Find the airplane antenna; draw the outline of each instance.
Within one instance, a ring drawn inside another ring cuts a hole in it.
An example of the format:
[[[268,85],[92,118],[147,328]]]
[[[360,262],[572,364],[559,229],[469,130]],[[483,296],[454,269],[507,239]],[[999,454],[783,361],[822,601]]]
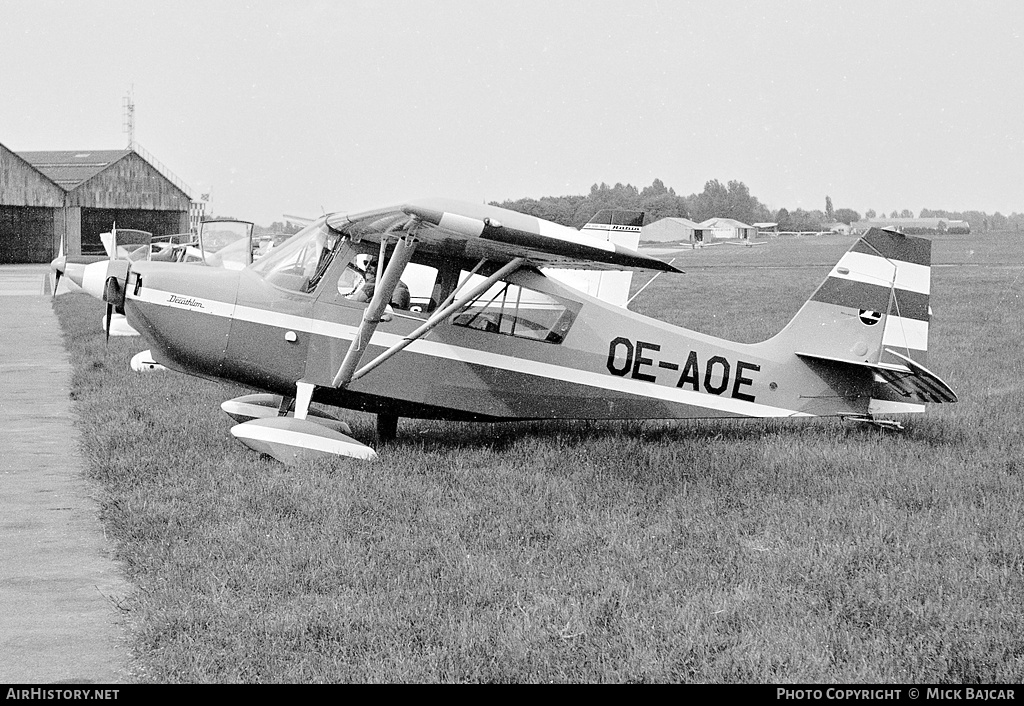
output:
[[[628,299],[626,303],[626,307],[649,285],[663,273],[663,271],[659,271],[632,296]],[[672,258],[668,264],[671,265],[676,258]]]
[[[129,135],[128,148],[130,150],[134,148],[134,137],[135,117],[134,119],[135,108],[133,96],[133,84],[127,95],[123,96],[123,120],[122,131]]]

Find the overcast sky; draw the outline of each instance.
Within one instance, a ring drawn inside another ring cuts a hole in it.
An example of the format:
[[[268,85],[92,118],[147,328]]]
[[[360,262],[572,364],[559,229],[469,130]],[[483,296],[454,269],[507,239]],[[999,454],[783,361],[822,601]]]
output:
[[[630,0],[306,1],[0,0],[0,142],[13,151],[124,148],[122,98],[134,93],[135,140],[199,194],[211,192],[209,211],[269,224],[287,214],[309,215],[390,205],[405,199],[440,196],[478,202],[587,193],[593,183],[648,185],[657,177],[682,196],[701,191],[709,179],[742,181],[768,207],[823,209],[828,194],[836,208],[883,211],[930,208],[1024,213],[1024,3],[1019,0],[870,0],[654,1]]]

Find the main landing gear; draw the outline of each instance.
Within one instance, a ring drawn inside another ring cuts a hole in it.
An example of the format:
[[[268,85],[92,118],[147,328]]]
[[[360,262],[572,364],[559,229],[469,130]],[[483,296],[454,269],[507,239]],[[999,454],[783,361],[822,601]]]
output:
[[[397,436],[397,430],[399,417],[398,415],[386,413],[378,413],[376,420],[376,435],[378,443],[387,443],[395,440]]]
[[[271,395],[251,395],[233,399],[222,404],[222,408],[240,423],[231,428],[231,433],[244,444],[257,451],[271,456],[287,466],[304,460],[342,456],[368,460],[376,459],[377,455],[373,449],[347,435],[350,431],[348,425],[329,414],[310,408],[314,385],[299,381],[296,386],[297,392],[295,399]],[[397,427],[397,416],[393,424]],[[294,405],[294,412],[289,411]]]

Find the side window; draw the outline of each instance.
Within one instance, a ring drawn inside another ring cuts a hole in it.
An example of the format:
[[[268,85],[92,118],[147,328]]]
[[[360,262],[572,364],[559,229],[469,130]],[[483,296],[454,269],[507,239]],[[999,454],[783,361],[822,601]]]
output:
[[[362,272],[356,265],[350,262],[346,266],[339,277],[337,285],[338,293],[344,296],[349,296],[353,294],[362,286],[364,279]]]
[[[390,305],[396,310],[406,311],[415,314],[424,314],[432,311],[436,303],[432,295],[437,275],[435,268],[410,261],[404,270],[391,296]],[[355,301],[368,301],[374,292],[376,279],[383,276],[383,271],[380,267],[375,254],[363,254],[347,266],[346,270],[340,275],[338,282],[339,293]]]
[[[578,310],[578,305],[529,288],[506,282],[499,282],[478,298],[464,310],[455,316],[452,323],[456,325],[497,334],[553,343],[561,343],[570,329]]]
[[[416,263],[410,263],[403,274],[402,280],[407,286],[409,294],[408,310],[417,313],[424,313],[433,311],[439,302],[435,299],[435,287],[438,276],[438,270],[432,266]]]

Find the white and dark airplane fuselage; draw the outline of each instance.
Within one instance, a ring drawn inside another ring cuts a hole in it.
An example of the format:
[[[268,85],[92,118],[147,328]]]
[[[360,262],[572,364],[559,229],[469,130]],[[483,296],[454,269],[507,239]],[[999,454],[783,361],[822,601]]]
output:
[[[148,339],[155,359],[171,368],[238,383],[285,396],[294,395],[296,380],[316,384],[313,400],[341,407],[408,417],[487,421],[537,419],[662,419],[708,417],[781,417],[866,414],[871,396],[871,373],[866,369],[846,375],[848,381],[796,358],[786,336],[773,343],[739,344],[669,325],[574,291],[534,270],[521,270],[512,279],[579,305],[572,324],[561,341],[535,340],[454,325],[441,325],[378,368],[339,390],[331,381],[356,335],[367,304],[349,301],[325,280],[320,292],[298,293],[280,289],[250,271],[182,269],[160,263],[138,263],[133,269],[135,281],[130,279],[125,306],[129,321]],[[424,322],[428,315],[396,311],[392,319],[377,326],[365,355],[368,360],[401,340]]]

